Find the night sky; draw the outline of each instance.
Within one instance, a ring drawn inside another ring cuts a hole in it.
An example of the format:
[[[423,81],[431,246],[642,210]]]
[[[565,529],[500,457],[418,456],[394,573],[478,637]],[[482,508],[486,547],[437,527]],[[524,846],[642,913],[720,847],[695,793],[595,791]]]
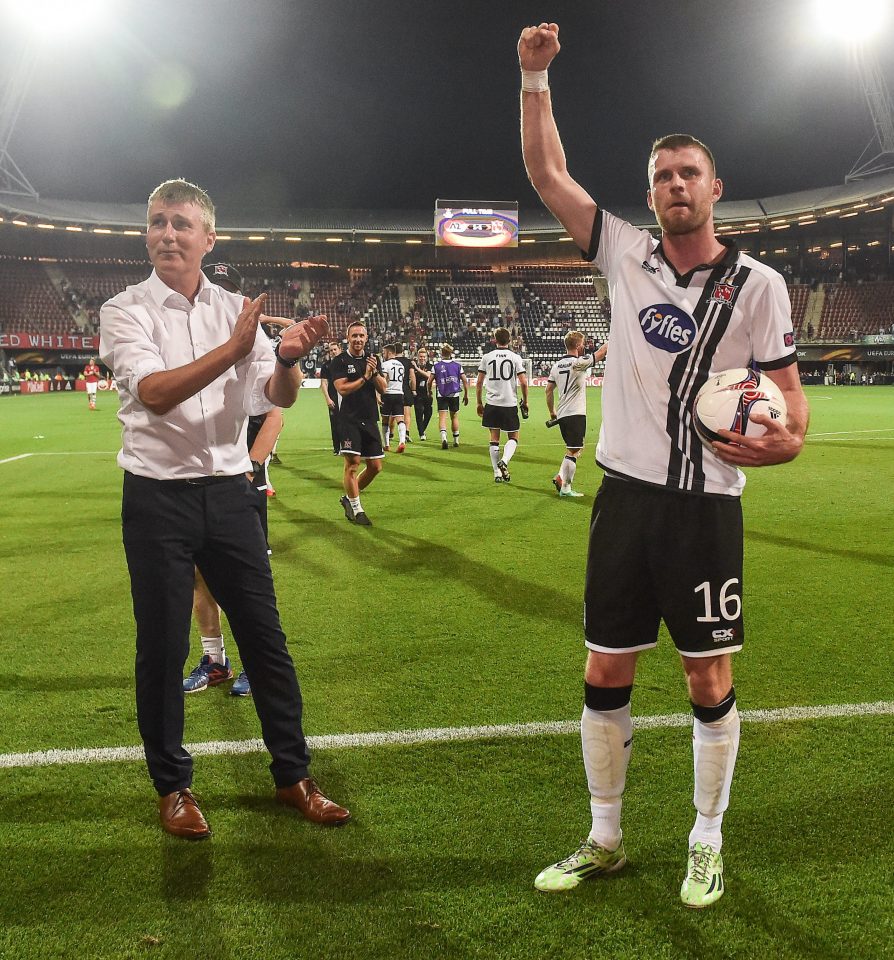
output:
[[[559,23],[563,49],[550,71],[555,109],[572,174],[605,206],[639,204],[644,201],[646,157],[652,138],[671,132],[692,132],[713,147],[729,200],[751,198],[840,183],[873,133],[870,117],[845,47],[816,37],[807,0],[650,0],[532,3],[525,0],[315,0],[236,2],[228,0],[112,4],[106,28],[43,51],[9,149],[42,197],[140,202],[160,180],[176,175],[196,180],[223,209],[380,208],[430,209],[436,199],[518,200],[524,209],[539,203],[525,176],[518,143],[518,77],[515,47],[521,27],[547,18]],[[0,13],[0,62],[7,70],[22,36]],[[894,88],[893,22],[878,45],[888,86]]]

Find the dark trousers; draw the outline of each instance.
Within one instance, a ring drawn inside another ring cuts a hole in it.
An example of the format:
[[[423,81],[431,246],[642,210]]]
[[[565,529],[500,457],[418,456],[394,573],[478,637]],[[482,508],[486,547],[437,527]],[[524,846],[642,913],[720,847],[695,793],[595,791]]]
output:
[[[198,566],[210,590],[226,614],[250,684],[265,743],[273,758],[270,767],[276,786],[288,786],[307,776],[310,757],[302,729],[302,698],[279,618],[264,535],[247,478],[242,476],[203,486],[149,479],[125,472],[122,509],[123,537],[130,577],[136,627],[136,687],[137,717],[150,776],[160,796],[191,786],[193,761],[183,746],[184,711],[183,670],[188,655],[193,593],[193,566]]]
[[[425,434],[426,429],[432,417],[432,398],[428,396],[423,397],[417,396],[414,402],[417,431],[420,436]]]
[[[341,445],[337,419],[337,410],[329,409],[329,416],[332,443],[334,453],[338,453]]]

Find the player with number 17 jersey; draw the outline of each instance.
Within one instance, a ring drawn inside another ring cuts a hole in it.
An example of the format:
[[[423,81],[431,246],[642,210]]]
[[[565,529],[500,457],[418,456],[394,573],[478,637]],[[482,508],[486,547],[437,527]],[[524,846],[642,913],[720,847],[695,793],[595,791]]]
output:
[[[560,419],[571,416],[586,416],[586,380],[594,364],[594,354],[584,354],[580,356],[566,356],[555,362],[549,372],[548,381],[555,385],[558,395],[558,402],[556,406],[556,418]]]

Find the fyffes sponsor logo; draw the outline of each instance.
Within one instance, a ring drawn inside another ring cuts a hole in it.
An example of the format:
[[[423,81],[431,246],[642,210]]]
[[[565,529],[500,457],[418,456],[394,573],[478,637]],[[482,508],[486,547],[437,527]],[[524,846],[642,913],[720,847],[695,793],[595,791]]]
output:
[[[651,345],[670,353],[680,353],[690,348],[694,342],[696,330],[696,324],[690,316],[672,304],[655,304],[640,312],[639,321],[646,340]]]

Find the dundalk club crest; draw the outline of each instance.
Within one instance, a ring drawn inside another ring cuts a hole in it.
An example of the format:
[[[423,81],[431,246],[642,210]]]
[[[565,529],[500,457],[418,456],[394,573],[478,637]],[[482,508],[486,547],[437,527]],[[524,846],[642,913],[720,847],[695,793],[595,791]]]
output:
[[[720,282],[715,282],[713,291],[708,302],[724,304],[732,308],[738,292],[738,287],[732,284]]]

